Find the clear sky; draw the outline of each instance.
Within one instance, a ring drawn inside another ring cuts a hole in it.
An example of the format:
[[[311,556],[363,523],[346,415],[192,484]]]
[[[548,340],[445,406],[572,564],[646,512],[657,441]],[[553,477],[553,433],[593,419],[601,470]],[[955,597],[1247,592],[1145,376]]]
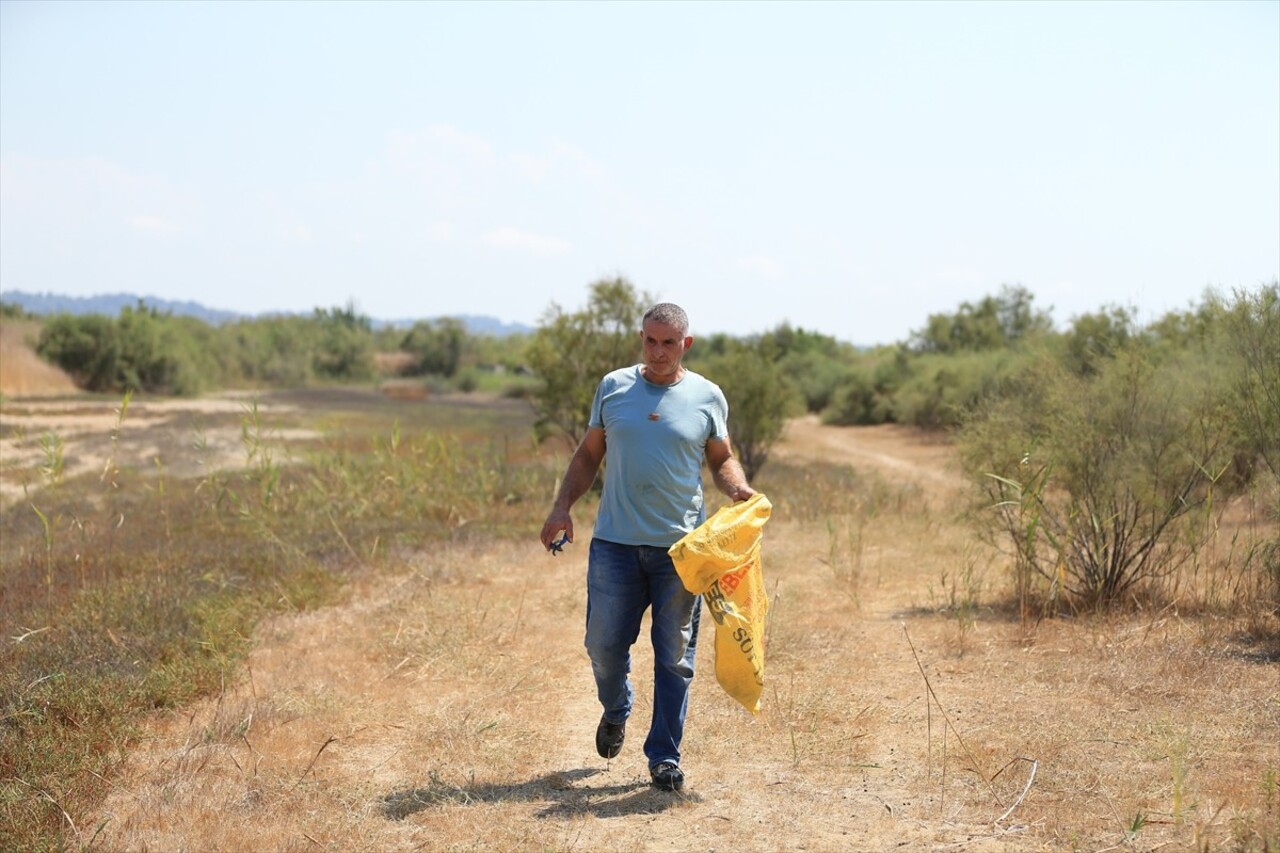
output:
[[[930,315],[1021,283],[1059,323],[1108,305],[1134,307],[1143,321],[1198,302],[1207,287],[1253,289],[1280,276],[1280,1],[1229,2],[466,3],[424,2],[5,2],[0,2],[0,289],[84,295],[125,291],[252,313],[354,304],[380,320],[477,313],[534,325],[552,303],[581,308],[592,280],[622,273],[643,290],[687,307],[696,333],[754,334],[785,322],[863,345],[903,340]]]

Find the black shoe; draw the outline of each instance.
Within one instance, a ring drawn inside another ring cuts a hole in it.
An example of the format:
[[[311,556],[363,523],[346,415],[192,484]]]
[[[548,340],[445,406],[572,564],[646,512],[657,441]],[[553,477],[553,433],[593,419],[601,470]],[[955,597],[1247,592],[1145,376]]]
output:
[[[625,737],[625,721],[621,723],[610,723],[602,716],[596,731],[596,745],[598,753],[603,758],[612,759],[620,753]]]
[[[682,790],[684,785],[684,774],[676,764],[669,762],[662,762],[650,768],[651,777],[653,785],[660,790],[678,792]]]

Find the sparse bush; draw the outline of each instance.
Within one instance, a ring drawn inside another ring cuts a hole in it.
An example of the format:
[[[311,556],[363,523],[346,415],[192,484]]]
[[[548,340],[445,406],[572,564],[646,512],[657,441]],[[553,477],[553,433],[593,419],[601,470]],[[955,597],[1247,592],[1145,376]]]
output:
[[[110,318],[99,315],[75,316],[67,314],[51,316],[44,324],[36,349],[41,357],[58,366],[71,375],[78,385],[90,390],[108,390],[114,388],[118,380],[119,345],[115,322]]]
[[[212,335],[206,325],[189,318],[177,318],[140,305],[135,308],[124,308],[115,320],[99,315],[55,315],[45,325],[37,346],[38,353],[73,376],[79,385],[91,391],[114,393],[137,391],[178,395],[195,395],[221,379],[219,367],[213,356]]]
[[[897,422],[933,429],[947,428],[959,425],[970,411],[984,401],[1008,392],[1002,389],[1019,374],[1027,359],[1017,349],[996,349],[987,351],[958,353],[946,356],[933,355],[917,356],[911,360],[908,375],[902,379],[893,396],[892,409]]]
[[[976,303],[964,302],[954,314],[935,314],[929,316],[925,328],[912,334],[912,350],[922,353],[949,354],[997,349],[1032,340],[1051,331],[1052,323],[1049,313],[1033,309],[1034,296],[1026,287],[1005,285],[998,296],[988,296]]]
[[[1280,479],[1280,284],[1273,283],[1254,293],[1237,292],[1224,320],[1223,327],[1227,347],[1238,360],[1239,369],[1235,386],[1234,406],[1242,447],[1235,458],[1248,476],[1253,465],[1260,463],[1269,471],[1273,479]],[[1271,610],[1280,612],[1280,533],[1261,552],[1260,567],[1269,589]],[[1271,509],[1273,519],[1280,522],[1280,488]]]
[[[699,370],[720,386],[729,403],[729,429],[735,454],[749,479],[754,478],[767,461],[771,448],[781,436],[787,420],[803,411],[803,400],[776,358],[765,346],[737,345],[725,353],[699,363]]]
[[[819,353],[810,352],[793,354],[783,358],[780,363],[801,394],[807,411],[814,413],[820,413],[831,405],[843,380],[847,377],[850,368],[848,362]]]
[[[1194,372],[1189,365],[1154,364],[1143,347],[1135,347],[1102,364],[1095,378],[1083,378],[1047,357],[1040,361],[1019,394],[1000,398],[970,420],[959,434],[965,468],[986,496],[992,530],[1014,552],[1023,602],[1037,578],[1050,599],[1061,597],[1076,604],[1105,606],[1120,600],[1142,581],[1170,575],[1193,553],[1203,532],[1188,522],[1195,511],[1206,507],[1233,453],[1230,410],[1220,372],[1212,364]]]
[[[852,366],[861,363],[862,356],[855,348],[832,337],[792,326],[784,322],[774,329],[762,334],[738,339],[720,332],[699,338],[685,361],[692,369],[705,373],[703,365],[719,357],[735,352],[744,347],[761,349],[770,353],[790,382],[801,394],[807,411],[817,413],[829,407],[836,390]]]
[[[1153,345],[1156,352],[1177,352],[1205,348],[1221,327],[1224,310],[1224,304],[1221,296],[1213,290],[1207,290],[1199,304],[1182,311],[1171,311],[1146,326],[1139,337]]]
[[[353,303],[349,303],[345,308],[316,309],[312,318],[317,328],[317,341],[312,353],[315,375],[336,379],[370,379],[374,374],[372,322],[368,317],[358,313]]]
[[[254,386],[271,385],[286,387],[299,387],[308,384],[314,376],[312,349],[311,321],[301,317],[276,317],[235,322],[221,328],[220,337],[231,356],[233,369],[230,375],[234,380]]]
[[[876,375],[870,367],[860,365],[847,371],[835,388],[830,403],[823,409],[822,416],[824,423],[842,425],[870,425],[894,421],[893,388],[885,386],[877,380]]]
[[[415,357],[411,375],[434,375],[451,378],[458,372],[467,335],[462,322],[451,317],[429,321],[419,321],[406,333],[399,348]]]
[[[13,320],[17,320],[30,319],[31,317],[21,305],[0,300],[0,319]]]
[[[561,435],[575,448],[586,431],[593,396],[601,378],[608,372],[639,361],[640,346],[639,333],[643,314],[654,298],[646,293],[638,293],[628,279],[617,277],[592,283],[587,307],[569,314],[556,304],[551,306],[528,347],[529,364],[542,383],[533,400],[536,416],[535,430],[540,439],[555,434]]]
[[[194,396],[221,381],[218,366],[211,354],[217,350],[212,344],[214,333],[206,324],[192,318],[158,314],[154,309],[131,309],[125,308],[117,319],[122,380],[120,387],[106,390],[119,391],[137,390],[169,395]]]
[[[1112,307],[1101,311],[1083,314],[1073,319],[1070,330],[1065,336],[1064,358],[1068,367],[1074,372],[1081,375],[1092,375],[1098,372],[1101,362],[1112,358],[1128,344],[1135,334],[1132,311],[1118,307]]]
[[[1239,361],[1240,370],[1236,383],[1237,399],[1241,431],[1248,447],[1273,475],[1280,477],[1280,284],[1274,283],[1254,293],[1239,292],[1224,319],[1225,342]]]
[[[849,344],[840,342],[829,336],[795,327],[785,323],[760,337],[760,344],[774,349],[783,370],[803,396],[807,411],[817,413],[827,408],[831,403],[837,388],[850,366],[859,362],[861,355]]]

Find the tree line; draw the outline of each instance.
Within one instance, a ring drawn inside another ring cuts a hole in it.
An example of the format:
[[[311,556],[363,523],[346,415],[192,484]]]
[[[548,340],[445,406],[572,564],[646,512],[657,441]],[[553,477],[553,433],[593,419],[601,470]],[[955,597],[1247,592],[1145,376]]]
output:
[[[836,425],[906,424],[937,429],[957,430],[998,401],[1044,391],[1052,383],[1104,384],[1120,365],[1140,361],[1153,370],[1203,374],[1216,366],[1213,387],[1236,389],[1230,405],[1254,420],[1236,427],[1254,446],[1240,452],[1275,460],[1266,438],[1276,434],[1277,283],[1227,297],[1207,291],[1201,302],[1140,327],[1132,309],[1112,305],[1072,318],[1061,332],[1025,287],[1013,286],[947,313],[932,314],[906,341],[866,349],[783,322],[770,331],[741,338],[720,334],[699,338],[686,363],[720,383],[738,414],[738,434],[751,469],[759,468],[787,418],[807,412]],[[480,372],[510,377],[530,372],[534,381],[509,380],[510,392],[531,394],[540,436],[562,435],[573,445],[580,438],[596,381],[606,371],[639,358],[636,333],[642,313],[656,299],[621,276],[591,283],[585,306],[573,311],[552,303],[531,335],[470,335],[459,318],[423,319],[409,328],[378,328],[352,305],[315,309],[312,314],[253,318],[217,325],[139,305],[123,308],[118,316],[57,314],[44,318],[36,351],[91,392],[193,395],[220,388],[293,387],[326,382],[363,382],[390,373],[461,390],[475,388]],[[0,317],[23,316],[17,306],[0,304]]]
[[[1062,330],[1020,285],[931,316],[903,342],[866,349],[784,323],[746,338],[717,334],[700,338],[685,362],[723,387],[736,451],[751,478],[757,476],[790,418],[808,412],[836,425],[906,424],[953,433],[970,477],[989,502],[988,533],[1008,547],[1020,573],[1019,588],[1042,599],[1099,602],[1121,599],[1145,579],[1160,577],[1196,555],[1194,521],[1215,501],[1253,487],[1260,472],[1269,477],[1273,518],[1280,518],[1275,482],[1280,473],[1280,284],[1273,282],[1250,292],[1206,293],[1200,302],[1140,325],[1132,308],[1111,305],[1072,318]],[[196,394],[217,387],[270,387],[371,380],[389,369],[437,386],[465,390],[477,387],[479,375],[503,376],[507,392],[530,398],[540,439],[558,436],[574,446],[584,432],[595,384],[606,371],[637,360],[639,318],[656,297],[617,276],[589,284],[585,306],[571,310],[552,303],[531,335],[475,336],[456,319],[424,320],[407,329],[377,328],[353,306],[315,310],[312,315],[248,319],[218,326],[137,305],[112,317],[62,314],[46,317],[36,350],[91,391]],[[1280,607],[1280,539],[1258,554]],[[392,369],[376,361],[384,353],[397,353]]]
[[[1110,606],[1134,595],[1146,582],[1169,578],[1197,560],[1218,527],[1213,507],[1249,489],[1260,498],[1274,528],[1280,512],[1280,285],[1274,282],[1253,292],[1206,293],[1201,303],[1140,326],[1132,309],[1112,305],[1074,318],[1061,332],[1024,287],[1012,286],[949,313],[934,314],[906,341],[866,351],[786,324],[745,339],[716,334],[695,344],[685,364],[721,385],[730,403],[730,431],[743,466],[754,479],[790,418],[807,411],[834,425],[908,424],[952,433],[977,496],[975,519],[980,533],[1011,554],[1020,607]],[[586,307],[572,312],[553,304],[529,344],[527,357],[541,383],[533,397],[539,433],[580,441],[597,377],[635,357],[640,317],[654,298],[619,277],[592,283]],[[1273,533],[1245,549],[1251,600],[1280,613],[1280,537]]]
[[[131,392],[192,396],[216,389],[294,387],[329,382],[364,382],[388,373],[412,377],[427,377],[464,388],[474,385],[477,370],[516,370],[522,362],[523,335],[506,338],[468,335],[462,320],[447,318],[420,321],[408,328],[378,328],[352,305],[316,309],[309,315],[266,316],[213,325],[196,318],[163,312],[141,303],[122,308],[118,315],[57,313],[44,317],[35,350],[41,357],[64,370],[86,391],[115,394]],[[0,303],[0,317],[15,319],[26,316],[18,306]],[[379,353],[401,356],[380,366]]]

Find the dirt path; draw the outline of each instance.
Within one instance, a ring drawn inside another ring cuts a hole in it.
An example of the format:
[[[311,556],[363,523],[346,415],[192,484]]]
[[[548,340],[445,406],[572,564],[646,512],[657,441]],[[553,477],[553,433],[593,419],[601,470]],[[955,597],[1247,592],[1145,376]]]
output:
[[[705,620],[685,745],[689,786],[683,797],[652,791],[640,747],[649,713],[650,659],[643,641],[636,646],[637,707],[624,753],[610,763],[595,755],[592,737],[599,711],[581,639],[585,543],[550,558],[534,543],[464,541],[407,557],[399,572],[360,575],[347,605],[276,619],[261,630],[243,677],[222,695],[162,718],[129,757],[118,788],[98,814],[79,816],[82,838],[99,848],[141,850],[939,850],[1179,849],[1190,824],[1152,820],[1142,835],[1125,833],[1126,820],[1170,802],[1171,755],[1181,755],[1180,796],[1221,809],[1230,791],[1212,787],[1228,775],[1252,785],[1280,758],[1273,746],[1280,701],[1256,666],[1186,654],[1195,644],[1173,620],[1107,636],[1047,625],[1033,638],[1000,619],[958,618],[951,604],[984,596],[996,564],[950,516],[959,480],[948,468],[948,446],[900,428],[836,430],[810,420],[796,423],[777,453],[791,459],[848,463],[905,487],[897,509],[843,531],[818,519],[776,518],[766,529],[765,571],[772,598],[765,710],[755,719],[729,701],[714,681],[709,622]],[[1241,709],[1226,731],[1205,722],[1226,707]]]
[[[809,415],[788,424],[786,439],[779,448],[780,455],[823,464],[847,464],[859,469],[876,471],[887,483],[907,483],[915,485],[944,502],[951,500],[965,485],[955,464],[952,448],[943,437],[914,428],[892,424],[868,427],[844,428],[823,426],[816,415]]]

